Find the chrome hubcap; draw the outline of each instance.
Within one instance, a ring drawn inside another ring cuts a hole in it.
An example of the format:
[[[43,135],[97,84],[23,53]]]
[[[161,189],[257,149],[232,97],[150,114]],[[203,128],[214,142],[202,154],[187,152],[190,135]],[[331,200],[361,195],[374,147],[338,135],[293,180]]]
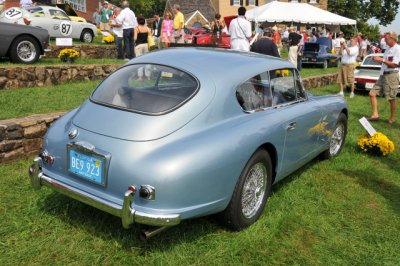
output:
[[[36,50],[34,44],[29,41],[23,41],[19,43],[17,47],[17,54],[20,59],[26,62],[28,62],[32,60],[36,57]]]
[[[333,156],[334,156],[339,152],[340,148],[342,145],[344,133],[344,125],[341,123],[339,123],[335,129],[331,137],[330,146],[330,155]]]
[[[85,42],[90,43],[92,41],[92,37],[90,33],[86,32],[86,34],[85,32],[83,38]]]
[[[247,175],[244,183],[241,201],[242,211],[243,215],[247,218],[251,218],[256,214],[260,207],[263,201],[265,194],[265,190],[267,182],[267,175],[266,168],[264,164],[260,162],[254,165],[250,170]]]

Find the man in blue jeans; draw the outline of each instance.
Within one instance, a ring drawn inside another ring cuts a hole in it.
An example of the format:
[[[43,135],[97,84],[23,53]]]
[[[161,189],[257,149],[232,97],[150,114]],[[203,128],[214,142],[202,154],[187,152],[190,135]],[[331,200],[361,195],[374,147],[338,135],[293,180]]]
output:
[[[117,20],[121,22],[123,31],[124,48],[125,54],[127,59],[131,59],[135,57],[134,44],[134,28],[138,26],[136,18],[134,13],[129,7],[129,2],[124,0],[123,4],[123,8],[124,8],[119,15],[118,14]]]

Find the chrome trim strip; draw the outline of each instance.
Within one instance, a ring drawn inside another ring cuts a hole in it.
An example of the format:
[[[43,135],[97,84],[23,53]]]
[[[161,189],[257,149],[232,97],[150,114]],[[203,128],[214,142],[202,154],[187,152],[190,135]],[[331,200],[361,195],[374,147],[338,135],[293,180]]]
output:
[[[62,183],[44,175],[41,170],[42,164],[42,159],[39,157],[34,159],[33,163],[29,169],[30,178],[32,187],[36,190],[38,190],[43,186],[48,187],[60,193],[79,201],[113,215],[121,218],[123,227],[128,228],[134,223],[144,224],[154,226],[171,226],[179,224],[181,220],[179,214],[168,214],[164,215],[152,214],[137,211],[133,208],[131,208],[134,200],[135,191],[131,191],[129,190],[125,192],[123,204],[122,206],[110,202],[83,191]]]

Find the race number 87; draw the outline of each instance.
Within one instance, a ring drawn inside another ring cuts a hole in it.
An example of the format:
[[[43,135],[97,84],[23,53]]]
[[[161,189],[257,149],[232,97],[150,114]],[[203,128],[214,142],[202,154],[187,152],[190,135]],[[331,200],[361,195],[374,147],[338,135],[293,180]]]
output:
[[[22,15],[22,11],[20,9],[16,8],[11,8],[6,11],[5,16],[8,19],[17,19],[21,17]]]
[[[60,25],[60,33],[64,36],[69,36],[71,34],[72,30],[72,25],[67,21],[63,21]]]

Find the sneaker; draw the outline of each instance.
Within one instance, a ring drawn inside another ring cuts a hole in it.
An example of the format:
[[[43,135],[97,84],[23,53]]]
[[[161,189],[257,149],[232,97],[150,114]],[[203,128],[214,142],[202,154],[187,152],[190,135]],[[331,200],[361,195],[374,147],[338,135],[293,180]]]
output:
[[[344,93],[342,92],[340,92],[336,95],[344,97]]]
[[[351,92],[350,94],[350,98],[354,98],[355,94],[354,96],[354,92]]]

